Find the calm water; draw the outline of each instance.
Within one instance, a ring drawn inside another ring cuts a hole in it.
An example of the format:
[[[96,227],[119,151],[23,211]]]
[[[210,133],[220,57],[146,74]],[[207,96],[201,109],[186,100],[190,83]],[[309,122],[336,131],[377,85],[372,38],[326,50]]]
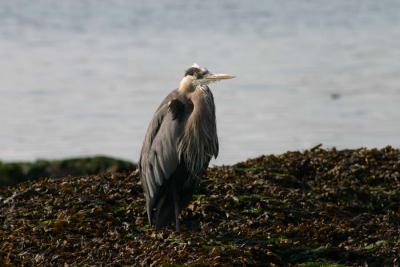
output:
[[[271,1],[177,1],[81,0],[59,1],[50,0],[0,1],[0,160],[26,160],[98,154],[104,154],[137,160],[148,123],[160,101],[177,86],[185,69],[194,62],[207,67],[212,71],[234,74],[236,79],[212,85],[216,103],[221,152],[216,164],[227,164],[262,154],[276,153],[307,148],[322,142],[326,147],[344,147],[400,145],[400,1],[350,0],[322,1]]]

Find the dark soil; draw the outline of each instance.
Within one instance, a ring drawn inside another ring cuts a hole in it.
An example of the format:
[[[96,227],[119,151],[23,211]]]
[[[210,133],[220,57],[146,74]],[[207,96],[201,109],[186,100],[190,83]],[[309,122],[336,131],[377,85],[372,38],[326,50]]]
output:
[[[142,190],[137,176],[126,173],[110,173],[99,175],[38,180],[0,189],[0,266],[72,265],[76,266],[99,265],[132,265],[175,266],[179,265],[214,266],[342,266],[399,266],[400,257],[400,150],[387,147],[382,149],[326,150],[317,147],[309,151],[301,152],[290,152],[277,156],[264,156],[231,166],[210,168],[203,178],[202,183],[192,202],[182,214],[182,230],[178,233],[171,227],[165,230],[156,230],[148,228]]]

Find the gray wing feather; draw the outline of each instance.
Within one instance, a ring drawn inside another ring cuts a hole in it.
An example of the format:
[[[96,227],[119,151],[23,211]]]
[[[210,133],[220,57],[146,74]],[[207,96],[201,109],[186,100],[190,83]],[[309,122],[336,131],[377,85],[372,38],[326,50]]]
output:
[[[181,128],[178,120],[174,120],[172,114],[168,110],[168,104],[165,103],[160,106],[150,124],[146,135],[145,142],[142,149],[140,161],[139,163],[142,182],[145,186],[149,200],[152,202],[157,198],[158,191],[165,181],[171,176],[178,166],[178,162],[177,143],[181,134]]]

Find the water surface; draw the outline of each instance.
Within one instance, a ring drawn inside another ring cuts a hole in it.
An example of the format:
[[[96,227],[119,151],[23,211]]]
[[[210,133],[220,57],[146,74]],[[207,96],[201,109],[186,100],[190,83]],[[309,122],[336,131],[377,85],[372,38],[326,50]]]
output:
[[[400,122],[400,1],[361,1],[340,0],[336,1],[233,1],[229,0],[192,2],[173,0],[169,1],[89,0],[54,1],[50,0],[30,1],[0,1],[0,159],[6,161],[102,154],[137,160],[147,125],[160,101],[177,86],[186,68],[194,62],[207,67],[212,71],[235,74],[237,79],[212,85],[217,107],[217,117],[221,151],[215,164],[228,164],[258,155],[309,148],[319,143],[328,147],[351,148],[361,146],[399,145]]]

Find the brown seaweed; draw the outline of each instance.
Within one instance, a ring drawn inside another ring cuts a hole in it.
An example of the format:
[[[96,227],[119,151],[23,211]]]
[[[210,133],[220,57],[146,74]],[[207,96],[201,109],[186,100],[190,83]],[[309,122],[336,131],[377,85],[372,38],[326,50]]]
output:
[[[371,266],[399,266],[400,256],[400,150],[388,147],[382,149],[328,150],[318,147],[302,152],[290,152],[280,155],[263,156],[230,166],[213,167],[208,170],[193,200],[181,216],[183,230],[177,233],[172,226],[164,230],[149,229],[145,213],[143,193],[137,176],[126,173],[116,173],[55,179],[47,178],[0,189],[0,266],[64,265],[81,266],[102,264],[106,265],[201,266],[322,266],[357,266],[367,264]]]

